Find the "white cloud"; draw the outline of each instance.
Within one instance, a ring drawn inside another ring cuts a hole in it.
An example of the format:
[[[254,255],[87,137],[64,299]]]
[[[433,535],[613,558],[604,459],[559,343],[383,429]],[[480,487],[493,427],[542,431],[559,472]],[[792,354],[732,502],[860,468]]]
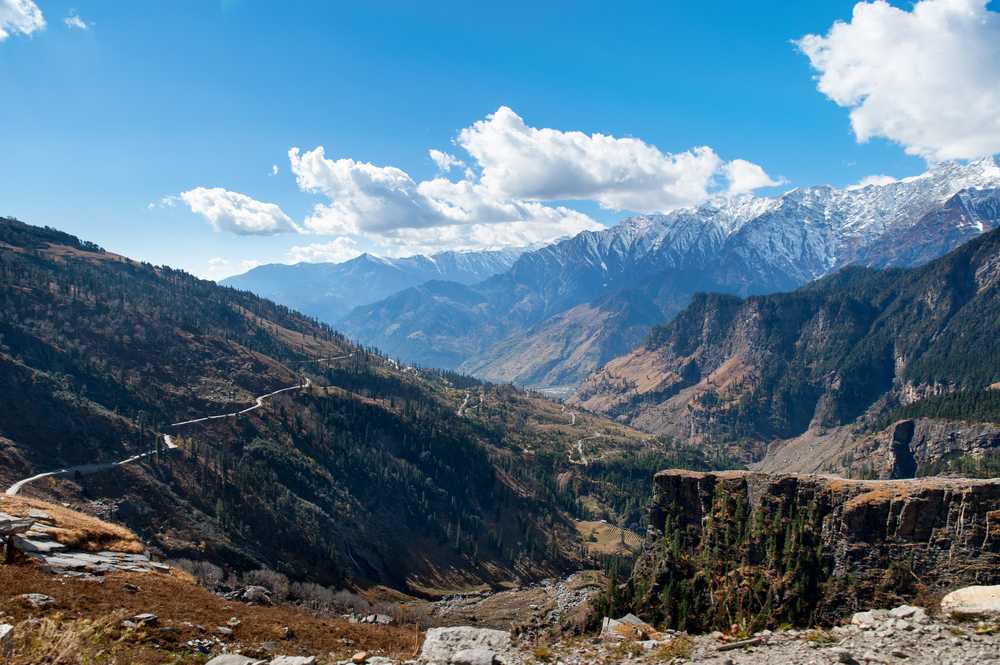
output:
[[[157,201],[151,202],[147,205],[147,209],[164,208],[171,208],[176,206],[181,200],[180,196],[174,195],[167,195],[162,197]]]
[[[444,227],[459,226],[463,227],[518,223],[537,224],[537,234],[554,228],[599,228],[598,224],[582,213],[568,208],[547,206],[537,202],[499,197],[479,183],[464,179],[456,182],[441,178],[418,183],[404,171],[394,167],[383,167],[347,159],[330,160],[326,156],[322,146],[303,153],[297,147],[289,151],[291,167],[301,190],[324,194],[331,202],[316,206],[303,225],[312,232],[334,235],[351,235],[364,234],[378,236],[378,242],[411,242],[415,236],[405,231],[419,229],[424,238],[465,236],[465,242],[474,243],[484,235],[472,229],[444,231]]]
[[[295,224],[276,204],[258,201],[241,193],[233,192],[220,188],[210,188],[199,187],[182,193],[180,197],[193,212],[206,218],[214,228],[242,235],[266,235],[299,230]]]
[[[454,168],[463,168],[466,166],[464,162],[453,155],[431,148],[428,152],[430,157],[441,172],[447,172]]]
[[[850,118],[855,135],[861,143],[873,137],[884,137],[902,145],[908,154],[919,155],[930,161],[974,158],[1000,152],[1000,14],[987,10],[987,0],[923,0],[915,3],[909,12],[880,1],[856,3],[850,22],[836,22],[826,35],[807,35],[796,42],[818,73],[818,90],[840,106],[851,109]]]
[[[870,175],[863,178],[858,182],[845,188],[851,190],[862,189],[869,186],[883,186],[897,182],[897,179],[891,176],[879,174],[874,175]]]
[[[438,176],[421,182],[402,169],[344,158],[328,158],[322,145],[306,151],[294,146],[288,152],[290,168],[301,191],[320,195],[326,199],[314,206],[299,228],[278,208],[226,190],[198,188],[182,195],[190,207],[218,227],[240,233],[277,233],[285,230],[340,237],[331,242],[293,247],[288,256],[300,261],[342,261],[358,253],[357,240],[392,256],[450,249],[466,250],[533,245],[603,227],[589,216],[568,206],[549,203],[566,199],[595,201],[606,208],[653,212],[701,203],[711,195],[742,193],[780,184],[757,165],[742,159],[725,162],[709,147],[700,147],[678,154],[666,154],[638,139],[531,128],[507,106],[458,133],[456,144],[472,157],[468,161],[433,148],[427,152],[439,170]],[[453,180],[444,174],[461,169],[461,176]]]
[[[65,25],[70,28],[77,29],[88,30],[92,25],[83,20],[76,11],[71,11],[64,20]]]
[[[292,263],[309,262],[325,262],[340,263],[356,257],[362,253],[358,248],[356,241],[350,237],[342,236],[328,242],[297,246],[293,246],[288,252],[289,259]]]
[[[729,183],[728,192],[734,194],[747,193],[759,188],[776,186],[786,183],[784,179],[774,180],[758,165],[742,159],[735,159],[725,165],[722,169]]]
[[[460,131],[456,142],[471,155],[482,169],[481,183],[495,195],[537,200],[592,200],[609,209],[642,212],[659,212],[700,203],[710,195],[728,166],[710,147],[699,147],[677,154],[664,153],[639,139],[552,129],[530,127],[509,107],[501,107],[493,114]],[[762,177],[757,179],[768,183],[774,182],[757,166]],[[745,178],[740,185],[749,186]],[[741,159],[744,165],[755,166]],[[745,172],[747,167],[735,167]]]
[[[13,34],[29,35],[38,30],[45,28],[46,24],[42,11],[32,0],[0,0],[0,41],[4,41]]]
[[[549,219],[489,224],[456,225],[421,229],[400,229],[380,239],[380,254],[388,256],[408,256],[416,254],[431,254],[447,250],[462,251],[499,249],[505,248],[534,246],[551,242],[557,239],[574,236],[584,231],[601,230],[601,226],[585,215],[577,213],[577,215],[555,216]]]
[[[270,175],[273,176],[277,175],[279,171],[279,167],[276,164],[272,164]]]
[[[382,167],[345,158],[336,160],[326,159],[324,147],[320,146],[302,154],[297,147],[289,151],[290,167],[302,191],[325,194],[330,200],[329,205],[317,205],[312,214],[305,222],[306,227],[315,232],[333,235],[354,234],[364,231],[376,233],[402,227],[425,227],[439,224],[444,222],[417,190],[417,183],[405,172],[395,167]]]

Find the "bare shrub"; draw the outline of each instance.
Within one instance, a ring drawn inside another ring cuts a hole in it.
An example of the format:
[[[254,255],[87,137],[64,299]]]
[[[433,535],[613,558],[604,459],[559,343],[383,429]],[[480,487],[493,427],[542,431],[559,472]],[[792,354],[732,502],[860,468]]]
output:
[[[287,600],[289,596],[290,583],[287,577],[283,574],[270,569],[258,569],[244,574],[241,579],[244,585],[256,585],[265,587],[271,592],[272,600],[276,602],[281,602]]]
[[[170,565],[191,574],[197,581],[201,585],[209,589],[215,589],[219,587],[224,578],[224,572],[222,568],[208,561],[194,560],[182,558],[168,561]]]

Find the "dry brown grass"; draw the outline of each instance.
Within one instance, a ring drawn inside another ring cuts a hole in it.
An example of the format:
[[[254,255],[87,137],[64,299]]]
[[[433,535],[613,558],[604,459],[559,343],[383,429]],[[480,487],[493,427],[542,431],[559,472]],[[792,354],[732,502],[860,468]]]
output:
[[[90,619],[64,619],[60,616],[47,617],[35,622],[23,622],[15,627],[14,654],[9,665],[35,665],[42,663],[57,665],[90,665],[94,663],[106,663],[110,665],[125,665],[154,654],[138,654],[150,650],[140,643],[147,637],[144,632],[123,629],[120,624],[126,616],[122,611]],[[179,655],[172,662],[201,662],[203,658],[184,658]]]
[[[263,657],[262,646],[265,642],[275,643],[279,653],[290,655],[314,655],[335,660],[348,658],[357,650],[404,659],[414,656],[423,637],[410,626],[381,626],[351,623],[290,606],[262,607],[227,601],[177,576],[157,574],[112,574],[99,583],[56,577],[29,565],[0,566],[0,613],[5,615],[4,621],[18,626],[18,665],[41,663],[65,664],[94,663],[149,665],[156,663],[202,663],[208,658],[191,653],[185,642],[213,635],[217,626],[223,626],[233,616],[242,622],[225,642],[257,657]],[[126,630],[119,627],[120,619],[149,611],[159,616],[159,625],[148,629]],[[56,607],[44,610],[30,609],[14,598],[25,593],[44,593],[56,599]],[[76,648],[82,656],[76,660],[69,656],[57,661],[55,656]],[[24,623],[30,618],[43,620],[40,624]],[[285,626],[292,628],[292,635],[285,636]]]
[[[577,521],[575,525],[580,537],[587,547],[588,551],[592,553],[609,554],[616,554],[629,551],[636,551],[642,547],[642,538],[632,531],[615,526],[606,522],[596,521]],[[624,532],[624,547],[621,539]]]
[[[20,517],[26,516],[30,510],[43,510],[52,518],[50,522],[54,527],[50,532],[54,540],[70,548],[87,551],[111,551],[131,553],[142,553],[145,548],[136,535],[124,527],[106,522],[90,515],[69,509],[57,504],[19,496],[0,496],[0,511]]]
[[[676,658],[686,659],[690,658],[694,649],[694,642],[691,637],[682,634],[659,647],[650,654],[650,658],[655,661],[669,662]]]

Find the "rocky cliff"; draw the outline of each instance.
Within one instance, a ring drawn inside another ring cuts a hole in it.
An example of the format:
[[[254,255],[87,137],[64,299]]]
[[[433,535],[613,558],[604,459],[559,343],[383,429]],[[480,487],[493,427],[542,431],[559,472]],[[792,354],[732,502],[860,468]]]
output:
[[[802,624],[831,622],[858,609],[936,595],[967,584],[994,584],[1000,581],[1000,481],[934,478],[898,481],[854,481],[825,476],[775,475],[738,471],[710,473],[670,470],[656,474],[647,541],[629,582],[627,603],[646,620],[694,631],[729,628],[734,622],[752,630],[785,623]]]
[[[857,478],[895,479],[958,473],[980,477],[990,477],[989,466],[1000,457],[1000,424],[931,418],[901,419],[876,432],[866,432],[858,427],[850,426],[819,431],[811,430],[802,436],[772,444],[763,459],[753,467],[756,471],[794,473],[831,473]]]

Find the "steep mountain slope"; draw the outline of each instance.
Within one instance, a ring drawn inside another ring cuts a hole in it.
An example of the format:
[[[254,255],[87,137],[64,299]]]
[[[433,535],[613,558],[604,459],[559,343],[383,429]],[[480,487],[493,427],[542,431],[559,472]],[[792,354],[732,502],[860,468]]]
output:
[[[507,272],[463,289],[444,283],[427,284],[355,310],[337,325],[351,336],[415,362],[434,362],[492,380],[508,380],[537,387],[576,384],[607,360],[628,351],[628,343],[658,318],[665,321],[682,309],[696,292],[709,290],[745,296],[792,289],[847,265],[910,266],[935,258],[981,232],[1000,226],[1000,164],[992,157],[967,164],[943,163],[922,175],[885,185],[840,189],[824,186],[793,190],[777,198],[738,197],[714,200],[696,208],[632,218],[604,231],[586,233],[523,255]]]
[[[582,550],[572,516],[603,517],[637,525],[652,469],[671,463],[708,464],[695,453],[670,449],[662,442],[597,417],[569,414],[558,405],[508,387],[490,387],[462,376],[402,367],[380,355],[351,345],[338,334],[283,306],[167,268],[135,262],[58,231],[0,219],[0,440],[0,479],[5,487],[19,479],[65,466],[119,460],[154,448],[167,433],[179,448],[94,475],[42,479],[26,485],[22,493],[87,502],[103,516],[126,522],[164,555],[209,560],[238,569],[273,567],[295,578],[327,583],[380,582],[427,594],[555,573],[581,564]],[[181,425],[174,423],[247,409],[257,396],[294,386],[241,415]]]
[[[420,255],[402,258],[382,258],[367,253],[342,263],[327,263],[269,264],[257,267],[245,273],[224,279],[221,284],[251,292],[307,314],[327,323],[334,323],[355,307],[375,302],[414,285],[433,280],[444,280],[467,284],[473,284],[509,269],[522,252],[516,248],[496,251],[466,252],[444,252],[430,256]]]
[[[815,445],[829,429],[855,424],[875,426],[896,406],[951,391],[983,391],[1000,380],[1000,233],[1000,229],[980,236],[942,258],[914,270],[849,268],[794,292],[742,299],[731,295],[701,294],[671,322],[654,330],[642,347],[608,364],[582,384],[573,402],[649,431],[667,433],[694,442],[732,448],[746,459],[759,459],[771,443],[812,433]]]

